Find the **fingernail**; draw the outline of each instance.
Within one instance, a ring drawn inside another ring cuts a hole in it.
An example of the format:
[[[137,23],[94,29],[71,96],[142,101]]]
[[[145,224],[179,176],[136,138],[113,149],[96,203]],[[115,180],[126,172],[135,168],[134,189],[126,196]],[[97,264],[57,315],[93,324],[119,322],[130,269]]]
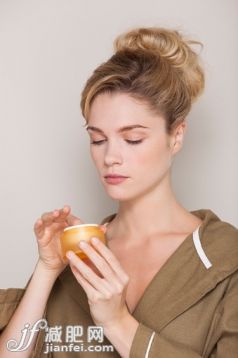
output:
[[[69,260],[70,259],[73,257],[73,253],[71,251],[67,251],[66,256]]]
[[[99,239],[97,237],[93,237],[91,240],[93,244],[98,244],[99,243]]]
[[[80,241],[79,246],[82,248],[86,248],[87,247],[87,243],[84,241]]]

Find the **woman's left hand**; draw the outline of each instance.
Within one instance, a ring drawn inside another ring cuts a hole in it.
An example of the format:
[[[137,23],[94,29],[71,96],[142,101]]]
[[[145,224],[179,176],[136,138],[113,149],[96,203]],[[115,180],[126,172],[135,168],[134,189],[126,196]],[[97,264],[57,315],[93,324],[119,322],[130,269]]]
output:
[[[129,313],[125,301],[125,296],[127,287],[129,280],[128,276],[121,266],[118,260],[107,246],[98,239],[96,239],[97,242],[91,239],[92,246],[84,241],[80,242],[79,247],[83,250],[90,260],[95,266],[97,270],[94,270],[76,255],[72,251],[68,251],[67,255],[71,269],[78,282],[86,292],[92,318],[95,324],[105,327],[114,323],[117,323]],[[95,272],[98,271],[99,275]]]

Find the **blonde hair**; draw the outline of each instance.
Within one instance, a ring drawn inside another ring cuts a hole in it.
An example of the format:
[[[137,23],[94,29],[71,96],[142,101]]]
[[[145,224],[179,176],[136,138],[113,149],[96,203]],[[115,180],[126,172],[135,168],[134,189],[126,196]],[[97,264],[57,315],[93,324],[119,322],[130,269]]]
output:
[[[183,38],[179,31],[157,27],[149,27],[147,28],[137,28],[119,35],[114,42],[114,54],[105,62],[96,68],[91,76],[87,81],[83,90],[80,102],[82,113],[87,122],[90,109],[93,101],[98,94],[107,92],[111,93],[120,92],[126,93],[135,98],[146,103],[151,111],[163,116],[166,121],[166,128],[167,132],[171,131],[174,125],[184,119],[190,111],[192,104],[203,91],[205,79],[203,70],[200,64],[199,55],[194,51],[190,45],[199,45],[203,46],[201,42]]]

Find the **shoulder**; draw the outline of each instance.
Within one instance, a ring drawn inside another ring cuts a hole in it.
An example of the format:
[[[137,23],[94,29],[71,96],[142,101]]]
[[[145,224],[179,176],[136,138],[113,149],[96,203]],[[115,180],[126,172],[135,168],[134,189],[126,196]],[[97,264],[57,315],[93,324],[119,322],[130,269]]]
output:
[[[202,220],[202,223],[200,227],[200,231],[201,235],[211,238],[211,241],[217,240],[222,242],[226,242],[227,240],[232,241],[235,243],[233,244],[238,244],[238,228],[226,221],[225,221],[212,211],[213,210],[207,209],[202,209],[194,211],[191,212]]]
[[[215,268],[220,272],[232,273],[238,269],[238,230],[235,226],[228,222],[223,220],[216,214],[210,209],[204,209],[193,212],[200,217],[203,221],[200,227],[199,232],[200,239],[203,249]]]

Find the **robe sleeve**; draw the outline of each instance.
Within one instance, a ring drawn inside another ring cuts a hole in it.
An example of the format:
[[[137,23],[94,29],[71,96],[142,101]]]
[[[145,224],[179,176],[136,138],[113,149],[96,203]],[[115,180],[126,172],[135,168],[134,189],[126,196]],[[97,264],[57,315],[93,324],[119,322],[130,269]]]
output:
[[[207,346],[206,352],[202,355],[189,347],[177,341],[172,337],[166,337],[162,332],[158,334],[154,330],[140,322],[132,342],[129,358],[175,358],[197,358],[201,357],[214,358],[222,358],[226,357],[233,358],[237,358],[238,346],[238,270],[231,277],[231,279],[224,296],[220,304],[218,315],[219,315],[218,322],[211,335],[210,341]]]
[[[7,325],[15,311],[23,296],[25,291],[25,289],[17,288],[10,288],[6,289],[0,289],[0,333],[2,332]]]
[[[24,288],[16,288],[0,289],[0,335],[6,327],[23,297],[26,290],[31,280],[32,274]],[[41,353],[44,342],[44,334],[41,330],[38,334],[35,346],[29,358],[36,358],[40,357],[40,353]],[[45,310],[42,318],[46,318],[46,307]]]
[[[0,333],[2,332],[7,325],[13,315],[21,300],[30,282],[32,276],[32,274],[24,288],[14,288],[0,289]]]

